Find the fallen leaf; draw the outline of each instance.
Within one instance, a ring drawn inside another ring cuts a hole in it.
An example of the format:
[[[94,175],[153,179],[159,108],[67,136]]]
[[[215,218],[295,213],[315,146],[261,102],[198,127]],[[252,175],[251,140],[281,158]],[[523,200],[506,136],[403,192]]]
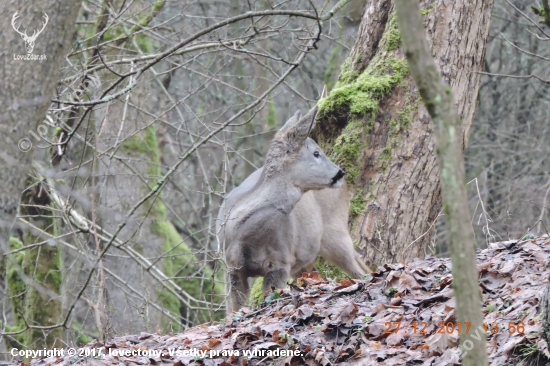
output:
[[[370,342],[370,346],[377,350],[381,350],[381,342]]]

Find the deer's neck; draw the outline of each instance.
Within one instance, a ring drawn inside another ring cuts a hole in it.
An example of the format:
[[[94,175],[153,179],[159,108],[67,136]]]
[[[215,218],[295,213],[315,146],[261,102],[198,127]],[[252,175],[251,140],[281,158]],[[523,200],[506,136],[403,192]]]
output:
[[[254,189],[254,193],[253,194],[257,201],[260,205],[265,205],[285,215],[289,214],[293,209],[304,193],[301,189],[292,184],[283,178],[279,178],[266,179],[260,179]]]

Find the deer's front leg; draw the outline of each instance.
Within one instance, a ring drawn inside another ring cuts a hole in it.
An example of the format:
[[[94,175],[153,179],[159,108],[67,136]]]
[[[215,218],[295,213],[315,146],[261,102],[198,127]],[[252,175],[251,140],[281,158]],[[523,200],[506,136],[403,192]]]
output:
[[[232,311],[237,311],[247,303],[248,293],[249,291],[248,284],[245,278],[244,281],[239,274],[235,272],[229,272],[229,282],[230,288],[229,295],[229,299],[227,300],[226,307],[227,316],[229,316]]]

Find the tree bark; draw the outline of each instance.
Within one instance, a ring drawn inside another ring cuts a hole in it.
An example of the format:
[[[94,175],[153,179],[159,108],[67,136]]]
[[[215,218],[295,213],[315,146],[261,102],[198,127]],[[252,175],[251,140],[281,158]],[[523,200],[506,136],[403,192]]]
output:
[[[417,3],[409,0],[396,0],[398,19],[410,72],[434,124],[437,156],[440,173],[444,207],[449,235],[452,258],[453,290],[455,294],[458,322],[471,322],[475,329],[482,326],[482,321],[474,236],[468,205],[463,154],[463,140],[457,132],[461,127],[461,122],[455,107],[453,94],[448,85],[442,82],[438,68],[430,54],[420,16],[420,10]],[[463,366],[487,365],[486,341],[484,337],[473,343],[473,348],[463,355]],[[460,334],[461,344],[466,340],[463,334]]]
[[[44,208],[26,206],[21,208],[21,215],[36,216],[31,220],[38,227],[47,232],[55,231],[54,219],[51,210],[47,209],[49,199],[44,187],[37,181],[27,176],[32,158],[39,151],[36,146],[46,144],[36,141],[35,137],[47,131],[46,125],[38,128],[43,121],[61,71],[60,67],[69,46],[80,1],[70,0],[38,0],[32,2],[18,0],[0,3],[0,11],[6,16],[0,26],[0,41],[1,73],[0,97],[3,107],[0,113],[0,132],[4,138],[0,157],[0,252],[44,240],[40,233],[16,226],[15,218],[22,193],[21,202],[31,205],[40,205]],[[61,254],[57,246],[44,245],[8,258],[0,257],[6,266],[8,292],[13,314],[14,325],[5,325],[12,331],[19,331],[28,326],[50,326],[59,322],[61,313],[61,303],[58,298],[52,298],[45,293],[61,294]],[[25,345],[37,348],[60,346],[62,339],[62,327],[46,331],[34,328],[14,337]],[[37,35],[32,52],[15,28],[29,36],[42,28],[45,21],[44,13],[49,18],[42,31]],[[22,276],[34,281],[41,289],[29,285],[29,281],[23,281]],[[43,55],[41,60],[21,60],[29,55],[37,57]],[[16,24],[13,28],[10,20],[14,20]],[[18,17],[13,19],[17,11]]]
[[[431,235],[430,231],[441,210],[440,180],[435,150],[434,127],[409,73],[401,45],[401,35],[397,27],[393,0],[368,0],[355,44],[341,71],[339,81],[328,97],[320,101],[319,123],[313,135],[331,158],[346,170],[348,183],[355,191],[351,207],[351,234],[369,264],[381,264],[387,262],[406,262],[416,257],[424,257],[428,251]],[[482,69],[493,1],[464,1],[420,0],[429,45],[442,77],[456,97],[456,106],[461,121],[462,148],[467,145],[467,137],[474,114],[480,75],[475,72]]]
[[[39,0],[31,2],[19,0],[0,3],[0,11],[6,16],[0,26],[0,41],[1,73],[0,98],[3,107],[0,116],[0,132],[3,137],[3,146],[0,152],[0,196],[2,204],[0,211],[0,243],[6,243],[13,222],[24,183],[34,149],[24,152],[19,149],[18,144],[24,137],[36,146],[37,142],[29,130],[38,135],[37,128],[43,121],[61,71],[60,66],[62,64],[73,33],[77,13],[79,9],[80,1],[70,0]],[[32,54],[46,56],[46,60],[15,60],[14,55],[27,55],[24,40],[12,27],[10,20],[17,11],[19,13],[15,24],[19,26],[19,31],[23,32],[28,29],[27,34],[32,35],[33,31],[42,28],[44,12],[49,16],[48,23],[36,40]]]

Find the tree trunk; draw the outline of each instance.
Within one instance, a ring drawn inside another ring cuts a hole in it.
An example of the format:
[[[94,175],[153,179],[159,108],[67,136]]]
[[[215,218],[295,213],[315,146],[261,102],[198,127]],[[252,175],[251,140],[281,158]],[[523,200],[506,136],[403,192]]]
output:
[[[409,0],[396,0],[399,27],[403,34],[403,41],[410,72],[434,124],[436,145],[446,219],[452,256],[453,291],[455,295],[458,323],[471,322],[475,329],[480,329],[482,325],[481,300],[479,289],[474,236],[468,205],[463,154],[463,138],[457,133],[462,126],[455,107],[453,94],[448,86],[442,82],[438,69],[430,53],[420,15],[418,4]],[[487,352],[485,339],[481,338],[462,356],[464,366],[474,366],[487,365]],[[464,344],[468,337],[461,333],[460,337],[462,349],[467,349]]]
[[[401,45],[401,36],[397,27],[393,0],[369,0],[360,27],[356,42],[348,58],[342,67],[338,82],[328,97],[320,101],[319,123],[313,134],[328,155],[346,170],[348,183],[355,191],[351,207],[352,235],[368,263],[405,262],[415,257],[423,257],[427,253],[430,241],[430,231],[441,210],[441,196],[436,156],[433,125],[409,73]],[[467,146],[467,136],[473,118],[480,77],[476,72],[482,69],[493,1],[458,1],[450,2],[421,0],[421,7],[429,45],[442,76],[456,97],[456,106],[462,122],[463,147]]]
[[[544,339],[550,345],[550,275],[549,275],[547,284],[542,296],[541,301],[542,326],[541,332]]]
[[[29,141],[36,147],[37,141],[29,131],[33,131],[36,136],[41,132],[36,128],[42,123],[60,73],[60,68],[71,39],[80,2],[73,0],[38,0],[31,3],[23,0],[1,2],[0,9],[5,16],[0,26],[0,52],[2,63],[0,79],[2,83],[0,90],[0,97],[3,107],[0,116],[0,131],[3,137],[3,146],[0,155],[0,197],[2,205],[0,212],[0,243],[6,243],[17,208],[19,197],[24,187],[25,177],[29,168],[33,150],[26,152]],[[18,12],[16,23],[22,33],[28,28],[27,34],[32,35],[34,30],[42,29],[44,12],[50,19],[41,34],[37,37],[32,54],[36,56],[45,55],[46,60],[15,60],[14,56],[27,55],[25,42],[12,26],[10,21],[16,12]]]
[[[70,43],[80,2],[73,0],[38,0],[32,2],[17,0],[1,3],[0,10],[5,17],[0,26],[0,54],[2,59],[0,97],[3,107],[0,113],[0,132],[4,138],[0,159],[0,252],[44,241],[47,237],[40,236],[39,232],[16,226],[15,218],[21,194],[25,190],[21,201],[26,204],[44,206],[40,208],[26,206],[21,208],[21,216],[34,215],[33,224],[45,231],[52,233],[55,229],[53,212],[48,209],[49,199],[44,186],[27,176],[33,154],[41,151],[31,146],[46,144],[35,139],[47,131],[47,126],[42,124],[61,70],[60,66]],[[59,322],[61,314],[61,302],[52,296],[60,295],[61,281],[61,255],[57,246],[41,245],[31,250],[18,253],[10,258],[0,257],[0,261],[4,262],[7,276],[7,291],[10,296],[14,325],[6,324],[6,330],[19,331],[28,326],[50,326]],[[62,328],[47,330],[33,329],[14,337],[18,341],[34,348],[50,348],[61,344]],[[24,42],[21,33],[29,35],[41,29],[31,50],[31,44]],[[39,288],[30,285],[32,280]],[[21,277],[28,277],[26,282]]]

